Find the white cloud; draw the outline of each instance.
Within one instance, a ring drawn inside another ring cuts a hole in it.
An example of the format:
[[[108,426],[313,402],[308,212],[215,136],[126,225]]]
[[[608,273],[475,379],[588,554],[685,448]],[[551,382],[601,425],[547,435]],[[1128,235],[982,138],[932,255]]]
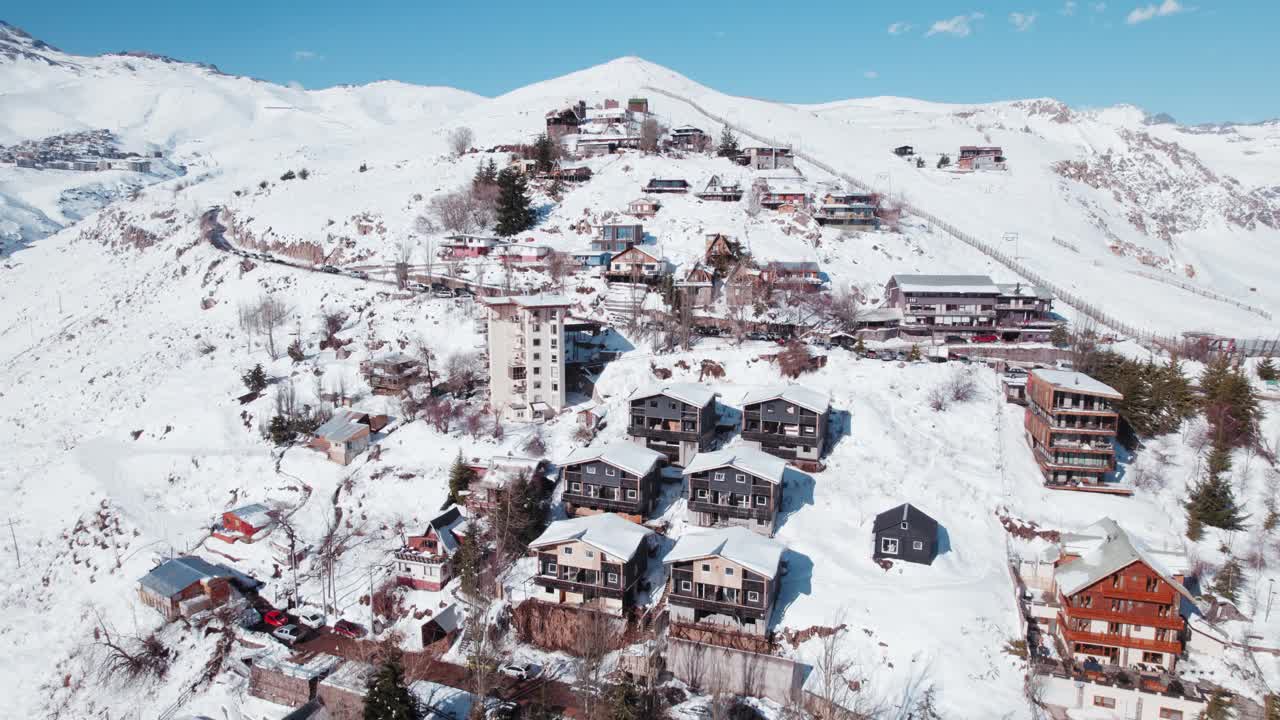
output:
[[[972,33],[971,21],[981,20],[985,15],[980,12],[974,12],[967,15],[959,15],[952,18],[934,22],[924,35],[929,36],[937,34],[948,34],[960,37],[966,37]]]
[[[878,72],[874,70],[868,70],[863,73],[864,78],[873,80],[878,78],[879,76]]]
[[[1126,23],[1130,25],[1138,24],[1155,18],[1178,14],[1188,10],[1177,0],[1164,0],[1159,5],[1151,4],[1135,8],[1126,16]]]
[[[1074,0],[1066,0],[1062,8],[1059,12],[1065,16],[1071,16],[1075,14],[1077,7],[1077,2]]]
[[[914,26],[906,22],[894,22],[888,26],[887,30],[889,34],[894,35],[902,34],[910,31]]]
[[[294,61],[303,61],[320,60],[324,58],[318,53],[308,50],[296,50],[293,54]]]
[[[1012,12],[1009,16],[1010,22],[1018,32],[1025,32],[1031,28],[1037,18],[1037,13],[1030,13]]]

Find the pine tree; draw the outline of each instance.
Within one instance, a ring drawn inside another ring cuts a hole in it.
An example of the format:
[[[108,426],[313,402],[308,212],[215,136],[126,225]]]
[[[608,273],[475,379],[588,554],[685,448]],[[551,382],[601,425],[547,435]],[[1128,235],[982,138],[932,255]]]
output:
[[[1256,369],[1256,373],[1259,378],[1264,381],[1271,381],[1280,379],[1280,371],[1276,367],[1271,356],[1266,356]]]
[[[1060,324],[1054,326],[1049,335],[1049,341],[1054,347],[1061,348],[1067,347],[1070,343],[1070,337],[1065,325]]]
[[[551,197],[557,200],[561,199],[565,191],[565,184],[558,173],[553,179],[550,187],[548,193]]]
[[[509,167],[499,172],[497,176],[497,185],[499,189],[496,211],[497,222],[496,227],[497,234],[504,237],[509,237],[524,231],[533,226],[536,220],[536,213],[532,208],[525,181],[522,175]]]
[[[534,158],[537,163],[537,168],[539,172],[547,173],[551,171],[554,163],[554,141],[544,133],[538,136],[534,143]]]
[[[363,715],[364,720],[418,720],[422,717],[414,697],[406,685],[399,651],[391,651],[368,683]]]
[[[1240,530],[1248,516],[1242,515],[1227,477],[1230,467],[1230,449],[1221,443],[1216,443],[1206,463],[1206,476],[1193,490],[1186,504],[1189,521],[1189,538],[1192,521],[1204,526],[1209,526],[1229,530]]]
[[[1231,447],[1244,447],[1257,437],[1258,427],[1262,414],[1258,399],[1250,381],[1238,367],[1233,367],[1227,358],[1221,357],[1209,363],[1200,379],[1200,386],[1205,412],[1214,427],[1216,436],[1222,439]]]
[[[717,155],[721,157],[727,157],[732,158],[738,156],[740,152],[739,145],[739,139],[727,125],[722,129],[717,150]]]
[[[477,600],[480,596],[480,577],[483,561],[483,553],[481,536],[474,535],[460,540],[458,549],[454,556],[455,564],[460,581],[460,592],[469,598]]]
[[[922,356],[919,345],[913,344],[907,355],[907,361],[912,362],[917,362],[921,360]]]
[[[476,472],[464,462],[462,453],[460,449],[450,469],[449,478],[449,490],[448,503],[461,503],[463,499],[462,493],[467,490],[471,482],[476,479]]]
[[[867,351],[863,338],[861,336],[857,336],[853,351],[860,355],[865,355]]]
[[[271,419],[268,431],[270,437],[273,442],[278,445],[283,445],[291,442],[295,439],[296,434],[289,421],[282,415],[276,415]]]
[[[257,364],[249,371],[242,376],[242,381],[247,389],[251,392],[260,392],[267,386],[268,382],[266,375],[261,364]]]
[[[1242,567],[1239,561],[1234,557],[1230,557],[1216,574],[1212,591],[1216,596],[1227,599],[1234,603],[1238,600],[1238,594],[1243,582]]]

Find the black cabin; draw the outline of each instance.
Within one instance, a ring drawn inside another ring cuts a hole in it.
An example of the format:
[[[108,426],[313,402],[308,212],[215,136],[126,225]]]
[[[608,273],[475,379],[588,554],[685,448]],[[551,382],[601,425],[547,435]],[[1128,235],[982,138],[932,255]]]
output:
[[[904,504],[877,515],[873,528],[874,543],[873,556],[875,560],[888,559],[930,565],[937,555],[939,527],[937,521],[911,504]]]

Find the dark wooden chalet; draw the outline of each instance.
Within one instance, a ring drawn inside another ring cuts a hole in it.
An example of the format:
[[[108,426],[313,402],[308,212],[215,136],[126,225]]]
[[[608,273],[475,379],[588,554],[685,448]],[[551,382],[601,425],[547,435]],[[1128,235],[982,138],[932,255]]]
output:
[[[637,389],[631,396],[628,435],[639,444],[664,455],[668,463],[683,467],[699,453],[709,449],[714,438],[717,415],[716,394],[705,386],[691,383],[674,383],[663,385],[653,385]]]
[[[687,193],[691,187],[685,179],[675,179],[651,178],[643,189],[644,193]]]
[[[772,536],[776,517],[781,501],[786,461],[745,444],[713,452],[700,453],[684,468],[685,491],[690,522],[703,527],[739,526],[767,536]]]
[[[825,451],[826,432],[830,411],[830,402],[826,394],[797,385],[791,385],[749,393],[743,400],[743,439],[758,444],[761,450],[777,457],[809,464],[816,464]]]
[[[666,460],[662,453],[628,442],[620,441],[603,448],[585,448],[574,452],[561,466],[562,499],[570,513],[580,515],[601,512],[617,512],[641,519],[651,511],[656,500],[660,471]]]
[[[701,200],[731,202],[741,200],[744,193],[740,184],[724,182],[718,175],[712,175],[703,189],[695,194]]]
[[[540,602],[585,606],[619,615],[634,604],[635,595],[646,572],[653,536],[647,529],[612,512],[552,522],[543,533],[529,544],[529,551],[537,557],[538,570],[532,581],[542,590],[533,597]]]
[[[739,527],[683,534],[663,561],[669,567],[667,600],[669,621],[679,625],[694,625],[754,635],[767,634],[777,592],[784,548],[780,543]]]
[[[927,565],[932,564],[938,553],[939,523],[911,504],[904,504],[877,515],[873,527],[873,560],[898,560]]]

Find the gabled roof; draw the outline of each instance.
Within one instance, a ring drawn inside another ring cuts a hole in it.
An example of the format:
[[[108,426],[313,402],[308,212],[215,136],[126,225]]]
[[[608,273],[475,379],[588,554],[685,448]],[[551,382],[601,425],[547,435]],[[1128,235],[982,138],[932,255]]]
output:
[[[617,261],[621,258],[626,259],[623,257],[629,253],[635,252],[643,255],[649,258],[655,262],[660,262],[663,260],[661,250],[654,246],[647,250],[638,246],[634,245],[618,253],[613,256],[612,261]]]
[[[908,527],[915,527],[936,528],[938,524],[936,520],[909,503],[905,503],[877,515],[873,525],[873,533],[877,533],[889,527],[897,526],[904,522],[908,523]]]
[[[576,540],[586,543],[612,556],[628,559],[634,556],[651,532],[645,528],[611,512],[552,522],[542,534],[528,545],[531,549]]]
[[[777,576],[780,562],[785,546],[774,540],[742,527],[731,527],[704,532],[688,533],[680,537],[674,546],[664,559],[664,565],[711,557],[720,557],[738,564],[753,572],[771,579]]]
[[[651,384],[637,389],[629,396],[628,400],[641,399],[658,395],[664,395],[700,408],[704,407],[716,397],[717,393],[704,385],[693,383],[671,383],[667,384]]]
[[[1123,399],[1123,394],[1106,384],[1078,371],[1067,370],[1033,369],[1030,374],[1053,386],[1065,390],[1103,396],[1115,399]]]
[[[140,579],[139,583],[153,592],[166,597],[171,597],[197,582],[211,578],[224,577],[233,577],[234,573],[229,569],[221,565],[215,565],[195,556],[184,556],[166,560]]]
[[[529,308],[550,307],[566,307],[573,304],[573,300],[567,296],[547,294],[535,294],[537,295],[491,297],[484,297],[483,301],[490,305],[498,305],[515,304],[521,307]]]
[[[455,532],[462,533],[466,528],[468,522],[458,505],[454,504],[429,521],[428,525],[434,530],[441,545],[447,555],[452,555],[459,548],[459,541]]]
[[[891,279],[902,292],[927,292],[936,293],[943,292],[993,294],[999,295],[1000,290],[987,275],[934,275],[912,274],[894,274]]]
[[[662,453],[631,442],[617,441],[604,448],[582,448],[575,451],[563,462],[564,466],[599,460],[639,476],[647,475],[664,456]]]
[[[782,482],[787,463],[782,459],[748,446],[735,446],[716,451],[698,453],[687,465],[682,474],[686,475],[723,467],[732,467],[777,484]]]
[[[1194,598],[1157,557],[1154,553],[1136,541],[1113,519],[1104,517],[1085,531],[1090,535],[1077,535],[1077,539],[1100,535],[1102,541],[1081,556],[1058,567],[1053,575],[1060,591],[1067,596],[1073,595],[1135,562],[1142,562],[1169,584],[1182,596],[1194,602]]]
[[[769,261],[766,265],[766,270],[777,271],[782,271],[815,272],[819,272],[820,268],[818,262],[808,261],[778,261]]]
[[[335,412],[332,418],[321,425],[315,430],[314,435],[333,443],[343,443],[370,431],[370,426],[360,421],[367,417],[367,413],[358,412],[352,410],[342,409]]]
[[[275,522],[274,514],[274,510],[263,504],[259,503],[253,503],[230,511],[230,514],[238,518],[242,521],[256,528],[263,528]]]
[[[818,413],[826,412],[830,405],[830,399],[828,394],[799,385],[769,387],[747,392],[743,397],[741,402],[744,406],[779,399],[800,406]]]

